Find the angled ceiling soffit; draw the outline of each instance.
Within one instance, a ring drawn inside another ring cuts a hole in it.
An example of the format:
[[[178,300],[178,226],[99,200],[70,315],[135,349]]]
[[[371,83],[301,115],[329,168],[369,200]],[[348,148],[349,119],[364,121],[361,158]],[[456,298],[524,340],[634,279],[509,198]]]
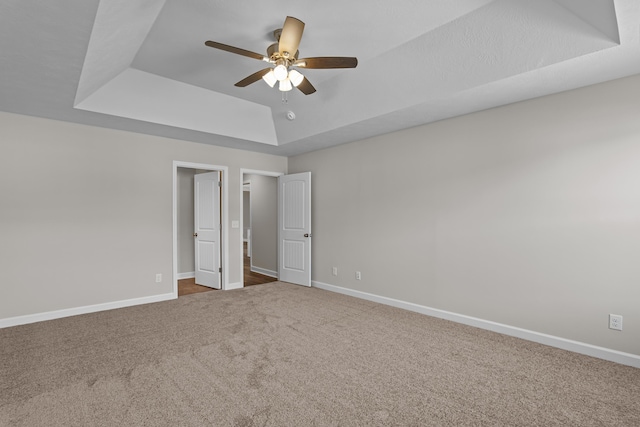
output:
[[[132,2],[124,0],[102,0],[99,5],[76,95],[74,108],[153,123],[242,139],[277,146],[277,138],[270,108],[254,103],[131,68],[131,64],[154,24],[164,5],[166,0],[148,0]]]
[[[614,0],[555,0],[556,3],[564,7],[578,17],[598,30],[608,39],[616,43],[620,43],[620,37],[615,5]]]
[[[533,77],[531,73],[560,63],[618,46],[617,42],[604,35],[601,30],[553,0],[497,0],[471,12],[359,65],[357,74],[343,73],[331,79],[331,84],[340,89],[333,103],[335,108],[324,110],[322,120],[315,120],[301,105],[297,129],[279,131],[280,145],[329,131],[323,124],[329,123],[336,129],[427,103],[452,97],[461,92],[503,81],[508,88],[511,77],[522,75]],[[378,75],[375,81],[387,84],[376,84],[372,91],[371,79],[363,79],[367,75]],[[352,107],[354,98],[361,101],[357,108]],[[397,58],[403,58],[402,67],[398,66]],[[404,73],[404,69],[420,71]]]
[[[105,84],[129,67],[157,17],[166,0],[146,0],[133,2],[126,0],[100,0],[80,79],[74,104],[78,104]]]

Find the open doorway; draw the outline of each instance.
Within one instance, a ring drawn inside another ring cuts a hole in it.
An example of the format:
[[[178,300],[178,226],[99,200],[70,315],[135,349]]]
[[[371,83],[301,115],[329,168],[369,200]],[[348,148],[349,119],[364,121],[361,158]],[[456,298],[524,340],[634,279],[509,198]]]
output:
[[[210,206],[215,206],[214,222],[218,232],[216,243],[205,242],[210,247],[215,247],[215,256],[211,257],[216,267],[212,270],[209,264],[205,268],[217,272],[217,288],[226,289],[228,281],[228,242],[226,234],[228,217],[227,167],[221,166],[174,161],[173,180],[173,272],[174,293],[175,297],[199,292],[208,291],[213,288],[196,284],[196,272],[203,269],[196,267],[202,263],[198,255],[198,239],[202,240],[197,231],[196,219],[197,207],[195,191],[198,179],[208,175],[216,177],[216,193]]]
[[[278,183],[277,178],[281,173],[263,171],[247,170],[242,169],[241,173],[242,193],[242,211],[243,269],[242,282],[244,287],[272,282],[278,280],[278,234],[277,230],[278,224],[278,208],[277,204],[278,196]]]

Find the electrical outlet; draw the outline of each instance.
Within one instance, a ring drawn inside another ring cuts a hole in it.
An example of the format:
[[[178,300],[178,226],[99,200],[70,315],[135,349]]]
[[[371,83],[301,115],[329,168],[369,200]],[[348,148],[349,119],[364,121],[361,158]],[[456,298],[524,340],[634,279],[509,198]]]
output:
[[[613,330],[617,330],[622,331],[623,321],[623,317],[622,315],[618,315],[610,314],[609,317],[609,328]]]
[[[360,271],[356,271],[355,274],[356,281],[357,280],[361,280],[361,273]]]
[[[156,273],[156,280],[155,278],[156,283],[161,283],[162,281],[162,274],[158,273],[157,275]]]
[[[332,267],[332,274],[333,276],[337,276],[338,275],[338,271],[337,267]]]

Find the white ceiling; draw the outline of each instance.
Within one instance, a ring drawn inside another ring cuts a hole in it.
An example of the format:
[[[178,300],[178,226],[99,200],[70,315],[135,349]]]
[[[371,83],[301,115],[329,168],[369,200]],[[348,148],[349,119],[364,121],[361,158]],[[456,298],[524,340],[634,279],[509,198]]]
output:
[[[366,0],[284,1],[160,0],[2,0],[0,8],[0,110],[288,156],[467,113],[640,73],[640,2],[636,0]],[[213,40],[263,54],[288,14],[306,22],[299,56],[357,56],[358,68],[341,70],[301,70],[318,90],[308,97],[297,91],[290,92],[284,104],[280,92],[261,81],[240,89],[233,83],[265,67],[266,63],[204,46],[205,40]],[[294,111],[296,120],[287,120],[286,111]]]

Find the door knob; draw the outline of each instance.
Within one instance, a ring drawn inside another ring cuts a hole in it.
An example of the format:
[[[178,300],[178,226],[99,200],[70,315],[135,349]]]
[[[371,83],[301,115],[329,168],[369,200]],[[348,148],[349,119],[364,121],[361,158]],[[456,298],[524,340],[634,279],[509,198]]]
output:
[[[197,231],[196,233],[193,233],[193,237],[197,237],[198,235]]]
[[[309,238],[307,237],[311,237],[311,234],[307,233],[306,234],[305,232],[304,237]]]

